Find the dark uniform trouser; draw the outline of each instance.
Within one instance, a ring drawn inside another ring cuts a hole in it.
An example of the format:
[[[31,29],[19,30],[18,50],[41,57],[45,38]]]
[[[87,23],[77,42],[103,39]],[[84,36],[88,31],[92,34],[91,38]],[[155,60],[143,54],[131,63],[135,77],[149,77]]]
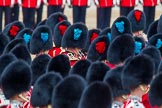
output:
[[[149,26],[154,20],[155,18],[155,6],[151,7],[147,7],[145,6],[143,7],[146,18],[146,25],[144,31],[144,33],[147,33]]]
[[[0,6],[0,33],[2,30],[2,20],[3,16],[2,18],[3,14],[4,11],[5,15],[5,19],[4,22],[5,20],[5,24],[6,26],[9,22],[10,24],[11,19],[10,21],[10,14],[11,10],[9,6]]]
[[[104,29],[106,27],[110,27],[111,13],[111,8],[113,7],[108,7],[104,8],[97,8],[97,28],[102,29]]]
[[[65,5],[62,9],[61,7],[61,12],[64,13],[65,7]]]
[[[19,5],[17,4],[16,3],[12,9],[11,7],[11,22],[19,20]]]
[[[124,7],[120,6],[120,16],[127,16],[129,12],[133,10],[135,8],[133,7]]]
[[[40,7],[37,9],[36,10],[36,14],[37,12],[36,17],[36,24],[38,24],[42,19],[43,6],[45,4],[41,3]]]
[[[47,13],[48,18],[51,14],[58,12],[61,12],[62,10],[61,9],[61,5],[55,6],[49,5],[48,8],[48,15]]]
[[[25,27],[30,28],[32,29],[35,25],[35,13],[36,9],[34,8],[23,8],[25,7],[22,8],[23,12],[23,22],[25,26]]]
[[[85,22],[86,18],[86,10],[87,6],[73,6],[73,23],[80,22],[86,23]]]

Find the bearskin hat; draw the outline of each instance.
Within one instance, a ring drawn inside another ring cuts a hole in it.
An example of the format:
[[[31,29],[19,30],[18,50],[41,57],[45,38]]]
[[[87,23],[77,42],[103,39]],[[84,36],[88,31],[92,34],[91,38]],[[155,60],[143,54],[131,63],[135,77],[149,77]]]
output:
[[[143,84],[148,85],[151,81],[153,77],[154,69],[154,64],[152,60],[149,56],[142,54],[136,56],[131,58],[126,64],[123,69],[122,76],[122,80],[123,88],[132,90],[139,86],[139,85]]]
[[[21,94],[23,92],[25,92],[29,90],[31,85],[32,73],[30,68],[28,64],[24,61],[20,60],[16,60],[16,61],[10,63],[4,70],[1,76],[1,80],[2,88],[4,94],[6,98],[6,99],[10,99],[14,97],[13,96]]]
[[[44,55],[40,55],[35,58],[34,59],[31,64],[32,73],[33,73],[32,80],[32,84],[33,86],[36,81],[41,75],[46,73],[46,71],[48,63],[50,60],[51,59],[49,55],[43,54]]]
[[[56,108],[77,108],[80,100],[80,98],[85,87],[86,87],[86,83],[84,79],[82,77],[75,75],[71,75],[73,76],[69,76],[63,79],[55,88],[53,92],[52,106]]]
[[[62,40],[61,44],[63,45],[60,45],[64,48],[78,48],[83,49],[86,43],[87,36],[88,32],[88,29],[85,24],[81,23],[76,23],[72,25],[68,27],[68,28],[64,34]]]
[[[91,61],[94,61],[101,60],[99,61],[106,60],[107,56],[107,52],[110,42],[107,36],[102,36],[100,37],[99,37],[92,42],[90,46],[88,51],[87,58],[88,59]]]
[[[116,38],[111,42],[109,47],[108,50],[107,55],[107,59],[110,63],[115,64],[119,64],[123,62],[129,57],[134,55],[135,49],[135,42],[132,36],[128,34],[125,34],[121,35]]]
[[[60,75],[61,74],[53,73],[47,73],[39,77],[35,84],[34,84],[31,96],[31,100],[30,100],[33,107],[38,107],[51,105],[52,95],[54,89],[59,82],[63,79]]]
[[[84,91],[80,100],[78,108],[111,108],[113,98],[112,100],[112,94],[111,89],[108,84],[98,81],[97,81],[95,82],[94,82],[87,87]]]
[[[70,68],[70,63],[69,58],[65,55],[61,55],[63,54],[59,55],[58,55],[51,59],[48,64],[47,68],[47,72],[49,72],[54,71],[59,73],[64,77],[68,75],[69,73],[69,71],[71,67]]]
[[[69,73],[71,75],[76,74],[82,76],[84,78],[86,78],[86,75],[89,67],[91,63],[89,60],[79,60],[79,62],[78,60],[70,70]]]
[[[30,52],[33,54],[37,54],[41,52],[41,51],[45,51],[49,50],[53,47],[52,36],[50,28],[44,25],[38,27],[33,31],[30,41]]]
[[[95,81],[103,81],[104,78],[108,70],[109,72],[110,69],[105,63],[98,61],[91,63],[90,67],[88,69],[87,76],[86,74],[86,79],[88,83],[89,84]]]

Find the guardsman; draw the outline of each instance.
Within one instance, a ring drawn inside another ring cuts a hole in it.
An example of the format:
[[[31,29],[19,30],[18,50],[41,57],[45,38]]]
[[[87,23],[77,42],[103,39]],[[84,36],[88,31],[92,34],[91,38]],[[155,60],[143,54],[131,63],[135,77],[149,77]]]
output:
[[[2,81],[1,79],[2,85],[2,90],[4,94],[5,98],[10,100],[10,104],[5,108],[32,108],[29,101],[30,97],[30,91],[31,85],[32,75],[30,67],[25,61],[21,60],[17,60],[15,61],[10,63],[3,72],[2,75]]]
[[[31,99],[30,101],[33,107],[46,108],[53,108],[51,107],[52,101],[51,103],[52,99],[52,94],[54,89],[61,80],[63,79],[60,74],[59,74],[52,72],[47,72],[49,73],[45,73],[38,78],[33,87],[33,90],[31,95]],[[41,88],[43,87],[44,89]]]
[[[19,20],[19,0],[13,0],[14,2],[12,6],[11,7],[11,15],[10,13],[11,17],[11,22]]]
[[[61,54],[59,55],[58,55],[52,58],[49,62],[47,66],[47,67],[46,71],[49,72],[55,72],[60,74],[63,78],[69,75],[69,70],[71,69],[70,64],[70,62],[68,56]]]
[[[18,21],[13,21],[15,22],[10,23],[6,26],[5,27],[3,30],[3,32],[9,39],[10,40],[16,39],[15,38],[20,31],[24,29],[24,24],[22,22]]]
[[[129,20],[131,24],[131,28],[133,33],[133,36],[137,36],[141,37],[147,42],[148,41],[147,37],[144,33],[144,30],[146,26],[146,18],[145,13],[138,9],[134,9],[136,10],[132,10],[132,11],[128,13],[127,17]]]
[[[85,24],[81,23],[76,23],[74,24],[70,26],[69,26],[62,39],[62,43],[61,44],[62,48],[66,49],[65,50],[65,52],[61,53],[67,55],[69,58],[71,65],[72,66],[73,66],[75,62],[81,59],[86,59],[86,55],[82,52],[82,50],[85,46],[88,32],[88,30]]]
[[[138,55],[129,59],[123,69],[122,78],[122,80],[123,88],[128,89],[130,90],[130,94],[126,102],[124,103],[123,108],[146,108],[142,102],[142,96],[147,93],[149,89],[149,85],[153,77],[153,73],[155,68],[154,69],[154,64],[149,56],[143,54],[139,54],[141,55]]]
[[[46,54],[48,51],[49,50],[51,49],[53,45],[52,40],[52,34],[50,28],[45,25],[40,25],[42,26],[38,26],[33,32],[30,40],[30,44],[29,45],[31,54],[33,54],[37,56],[42,54]]]
[[[86,21],[86,13],[87,7],[91,6],[90,5],[91,0],[90,2],[90,0],[68,0],[68,4],[70,4],[72,6],[73,10],[72,14],[73,12],[73,23],[80,22],[84,23],[85,25]]]
[[[61,42],[64,34],[69,26],[71,25],[70,22],[66,21],[68,20],[63,20],[65,21],[62,21],[57,24],[56,25],[54,29],[54,30],[53,34],[54,32],[53,39],[54,45],[52,49],[49,50],[48,54],[52,57],[54,57],[64,52],[63,48],[61,46]]]
[[[111,64],[108,62],[107,62],[106,58],[107,60],[107,51],[110,44],[109,38],[107,36],[103,35],[104,36],[100,36],[95,39],[94,40],[89,47],[87,54],[87,59],[93,62],[98,61],[102,61],[107,64],[110,68],[114,68],[116,66],[112,64]]]
[[[132,35],[126,34],[122,34],[124,35],[121,35],[117,37],[110,43],[107,53],[107,59],[110,65],[111,64],[112,64],[116,66],[122,66],[124,64],[125,60],[131,56],[134,56],[135,48],[135,42]]]
[[[162,74],[160,74],[156,76],[152,81],[150,85],[150,89],[148,93],[149,100],[151,104],[153,107],[151,108],[162,108],[162,94],[160,92],[162,89],[161,85],[162,81],[161,78],[162,80]]]
[[[111,16],[111,12],[112,8],[115,3],[114,4],[114,0],[94,0],[95,4],[97,8],[97,28],[102,29],[107,28],[105,27],[110,27]]]
[[[3,13],[3,11],[5,15],[4,20],[4,24],[6,25],[10,23],[11,21],[10,15],[11,9],[10,7],[13,6],[14,1],[12,0],[0,0],[0,20],[1,18],[0,23],[0,33],[2,30],[2,26],[3,28],[2,23]]]
[[[35,15],[36,7],[37,9],[40,5],[41,1],[39,0],[21,0],[20,2],[22,6],[23,20],[23,22],[26,28],[32,28],[30,29],[34,28],[35,24]]]
[[[48,17],[52,14],[58,12],[62,12],[63,7],[64,9],[65,3],[67,1],[63,0],[45,0],[48,7],[47,17]]]
[[[94,62],[92,62],[89,67],[87,72],[86,76],[85,80],[86,79],[88,85],[90,85],[95,82],[98,81],[103,81],[104,78],[106,74],[110,69],[109,66],[107,66],[104,62],[98,61]]]
[[[18,59],[12,54],[5,54],[1,56],[0,57],[0,77],[2,74],[4,69],[12,62]],[[2,108],[4,108],[11,103],[10,102],[9,100],[5,98],[2,88],[1,84],[0,87],[0,107]]]
[[[52,108],[56,107],[57,108],[77,108],[82,94],[86,86],[86,82],[81,76],[75,75],[72,75],[68,76],[58,83],[53,92],[52,99],[51,98],[52,102]]]
[[[36,25],[42,21],[42,17],[43,11],[44,0],[41,0],[40,5],[36,10]]]
[[[155,20],[155,8],[159,1],[160,0],[140,0],[140,2],[141,2],[143,6],[143,10],[145,14],[146,18],[146,26],[144,30],[144,32],[146,35],[150,24]]]
[[[125,102],[128,96],[129,92],[129,91],[128,89],[124,89],[122,85],[121,79],[123,66],[119,66],[113,69],[108,71],[105,76],[104,78],[104,82],[105,82],[110,85],[112,89],[113,99],[112,107],[110,108],[122,108],[122,107],[124,103],[124,100]]]
[[[138,0],[117,0],[117,4],[120,8],[120,16],[127,16],[130,11],[133,10],[136,5],[137,3],[138,5]]]
[[[112,104],[112,95],[111,88],[108,84],[104,84],[106,83],[99,81],[97,81],[93,83],[86,88],[85,89],[83,93],[82,94],[79,104],[78,108],[93,108],[91,107],[96,108],[111,108]]]

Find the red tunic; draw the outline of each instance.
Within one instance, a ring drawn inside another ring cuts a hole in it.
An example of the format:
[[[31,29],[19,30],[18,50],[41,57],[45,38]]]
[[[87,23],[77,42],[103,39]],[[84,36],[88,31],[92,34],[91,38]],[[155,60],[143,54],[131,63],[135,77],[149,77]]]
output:
[[[50,57],[54,57],[66,51],[59,47],[54,47],[48,51],[48,53]]]
[[[11,0],[0,0],[0,6],[10,6],[11,4]]]
[[[157,4],[157,0],[143,0],[143,6],[156,6]]]
[[[116,67],[116,65],[114,64],[112,64],[107,61],[103,62],[108,66],[111,68],[109,69],[112,69]]]
[[[27,8],[36,8],[37,4],[37,0],[23,0],[22,3],[22,7]]]
[[[135,5],[135,0],[121,0],[120,2],[120,6],[125,7],[134,7]]]
[[[101,8],[108,7],[114,6],[113,5],[113,0],[98,0],[99,5]]]
[[[4,108],[33,108],[30,103],[31,102],[16,102],[18,103],[14,102],[16,103],[12,103],[6,107]]]
[[[88,0],[72,0],[72,5],[75,6],[87,6],[88,4]]]
[[[14,3],[14,4],[18,4],[18,0],[15,0]]]
[[[148,98],[148,94],[146,94],[142,96],[142,102],[145,107],[146,108],[158,108],[156,107],[152,107],[150,103]]]
[[[62,5],[63,4],[63,0],[48,0],[48,5]]]

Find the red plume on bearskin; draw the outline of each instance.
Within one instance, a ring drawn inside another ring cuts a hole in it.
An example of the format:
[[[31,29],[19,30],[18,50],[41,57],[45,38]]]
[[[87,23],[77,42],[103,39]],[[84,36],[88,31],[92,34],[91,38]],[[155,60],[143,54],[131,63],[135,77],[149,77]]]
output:
[[[140,22],[142,14],[141,11],[137,10],[135,10],[134,15],[137,22]]]
[[[98,34],[94,32],[93,34],[92,32],[92,35],[90,39],[90,43],[92,43],[94,39],[96,39],[98,36]]]
[[[62,36],[63,36],[67,28],[67,26],[65,25],[59,25],[59,29]]]
[[[104,42],[99,42],[97,43],[96,44],[96,49],[99,54],[103,54],[105,52],[106,48],[106,43]]]

